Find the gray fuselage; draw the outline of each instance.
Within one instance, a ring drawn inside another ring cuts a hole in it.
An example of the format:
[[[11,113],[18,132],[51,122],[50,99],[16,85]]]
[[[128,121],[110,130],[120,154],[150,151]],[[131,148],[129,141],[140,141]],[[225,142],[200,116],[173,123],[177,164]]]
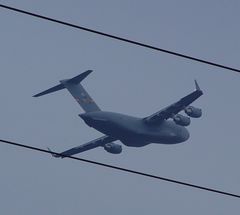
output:
[[[118,139],[124,144],[128,146],[136,147],[140,147],[152,143],[171,144],[175,144],[180,143],[186,141],[189,137],[189,133],[187,129],[183,126],[178,125],[171,120],[164,120],[160,123],[156,124],[148,124],[142,120],[144,119],[117,113],[101,111],[95,112],[90,112],[79,115],[85,122],[88,126],[92,127],[101,132],[109,136],[114,137]]]

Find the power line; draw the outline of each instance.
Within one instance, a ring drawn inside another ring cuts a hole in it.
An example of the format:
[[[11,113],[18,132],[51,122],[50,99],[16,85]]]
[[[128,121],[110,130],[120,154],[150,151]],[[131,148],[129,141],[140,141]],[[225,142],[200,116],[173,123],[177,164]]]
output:
[[[195,61],[213,66],[224,69],[229,70],[240,73],[240,69],[235,68],[221,64],[213,62],[198,58],[183,54],[158,47],[157,47],[147,44],[118,36],[103,32],[92,29],[74,24],[49,17],[34,13],[30,12],[20,9],[1,4],[0,3],[0,7],[13,11],[31,16],[50,21],[56,23],[64,25],[70,27],[85,31],[100,35],[106,37],[124,42],[133,44],[139,46],[157,51],[163,52],[168,54],[176,56],[190,60]]]
[[[96,165],[105,167],[117,170],[134,174],[143,176],[155,179],[166,181],[172,183],[173,183],[198,189],[216,193],[233,197],[240,198],[240,195],[235,194],[210,188],[197,185],[172,179],[155,175],[150,174],[133,170],[116,166],[111,165],[86,159],[70,156],[65,156],[65,157],[76,160],[84,162],[89,163]],[[6,140],[0,139],[0,142],[16,146],[29,149],[31,150],[38,151],[44,153],[59,155],[61,156],[61,154],[56,152],[46,150],[39,148],[26,145],[15,142],[10,141]]]
[[[201,59],[193,57],[183,54],[171,51],[132,40],[125,38],[102,32],[81,26],[73,24],[63,21],[30,12],[16,8],[1,4],[0,3],[0,7],[20,13],[28,15],[60,24],[74,28],[89,32],[117,40],[124,42],[130,43],[135,45],[162,52],[180,57],[191,60],[206,64],[225,69],[237,72],[240,72],[240,70],[235,68],[216,63]],[[71,156],[65,156],[68,158],[88,163],[122,171],[151,178],[152,178],[186,186],[207,191],[238,198],[240,198],[240,195],[235,194],[218,190],[197,185],[176,180],[150,174],[129,169],[124,168],[103,163],[85,159],[80,158]],[[18,143],[0,139],[0,142],[16,146],[25,148],[36,151],[44,153],[60,155],[62,154],[55,152],[51,152],[47,150]]]

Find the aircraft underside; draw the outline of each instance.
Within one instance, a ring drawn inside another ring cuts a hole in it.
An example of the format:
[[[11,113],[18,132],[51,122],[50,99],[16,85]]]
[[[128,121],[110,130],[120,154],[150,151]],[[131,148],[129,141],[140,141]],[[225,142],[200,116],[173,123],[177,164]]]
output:
[[[52,154],[55,157],[60,157],[69,156],[95,148],[99,147],[103,147],[106,151],[114,154],[118,154],[122,152],[122,146],[118,144],[114,143],[114,141],[120,140],[124,145],[132,147],[140,147],[145,146],[151,143],[170,144],[176,144],[188,140],[189,136],[189,132],[185,127],[190,125],[190,118],[197,118],[201,117],[202,113],[201,109],[189,105],[194,101],[200,97],[203,93],[195,79],[195,91],[182,98],[176,102],[149,116],[148,117],[140,118],[112,112],[108,112],[102,111],[92,98],[90,96],[84,88],[81,83],[92,71],[90,70],[70,79],[61,80],[59,84],[33,96],[37,97],[63,89],[67,89],[81,107],[86,112],[79,115],[87,125],[94,128],[105,135],[89,142],[62,152],[61,156]],[[178,113],[184,111],[187,117]]]
[[[124,145],[128,146],[137,147],[141,147],[152,143],[171,144],[175,144],[180,143],[186,141],[189,137],[189,133],[185,127],[178,125],[172,121],[163,121],[161,124],[151,125],[146,124],[141,118],[134,117],[122,114],[117,113],[107,112],[102,111],[100,112],[91,112],[79,115],[85,122],[88,126],[92,127],[106,135],[114,137],[120,140]]]

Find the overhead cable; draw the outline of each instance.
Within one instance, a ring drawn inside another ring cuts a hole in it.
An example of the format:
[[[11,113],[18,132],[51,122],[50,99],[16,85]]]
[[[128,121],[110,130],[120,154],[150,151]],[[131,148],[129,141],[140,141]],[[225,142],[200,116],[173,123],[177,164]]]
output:
[[[164,181],[181,185],[189,187],[207,191],[224,195],[233,197],[240,198],[240,195],[215,189],[197,185],[190,183],[164,177],[146,173],[129,169],[117,166],[107,164],[99,162],[81,158],[70,156],[64,156],[67,158],[73,159],[75,160],[93,164],[96,165],[105,167],[121,171],[151,178]],[[61,154],[59,153],[31,146],[22,144],[19,143],[6,140],[0,139],[0,142],[28,149],[41,152],[41,153],[45,153],[59,155],[61,156]]]
[[[157,51],[166,53],[172,55],[190,60],[195,61],[213,66],[224,69],[229,70],[240,73],[240,69],[235,68],[221,64],[202,59],[194,57],[180,53],[173,51],[165,49],[151,45],[136,41],[122,37],[107,33],[99,31],[85,27],[67,22],[53,18],[45,16],[31,12],[1,4],[0,3],[0,7],[3,8],[13,11],[31,16],[50,21],[56,23],[64,25],[70,27],[85,31],[100,35],[106,37],[124,42],[132,44],[146,48]]]

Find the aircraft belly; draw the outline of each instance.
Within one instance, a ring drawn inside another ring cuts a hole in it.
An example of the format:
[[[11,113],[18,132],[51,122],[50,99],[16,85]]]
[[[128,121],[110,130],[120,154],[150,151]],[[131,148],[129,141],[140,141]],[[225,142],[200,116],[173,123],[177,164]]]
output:
[[[95,124],[95,128],[99,131],[105,134],[116,138],[120,140],[124,145],[128,146],[137,147],[141,147],[146,145],[150,143],[173,144],[183,142],[180,136],[176,134],[176,128],[168,125],[164,125],[147,127],[145,125],[141,125],[141,123],[118,124],[112,123],[109,123],[105,124],[99,124],[99,126]]]
[[[115,137],[119,139],[119,135],[121,134],[120,130],[114,126],[109,124],[110,125],[98,125],[100,126],[95,125],[94,128],[99,131],[109,136]]]
[[[139,125],[139,122],[132,120],[127,123],[124,121],[113,122],[103,123],[94,123],[94,128],[103,133],[109,136],[115,137],[116,138],[120,140],[124,144],[128,146],[139,147],[146,145],[150,143],[142,136],[142,132]]]
[[[189,134],[185,127],[177,125],[173,121],[169,120],[164,121],[160,124],[156,124],[152,125],[150,124],[146,124],[142,119],[128,116],[114,113],[104,112],[91,112],[93,113],[88,113],[81,116],[88,125],[105,134],[106,135],[113,137],[122,141],[125,145],[129,146],[138,147],[144,146],[150,143],[173,144],[183,142],[187,140],[189,136]]]

